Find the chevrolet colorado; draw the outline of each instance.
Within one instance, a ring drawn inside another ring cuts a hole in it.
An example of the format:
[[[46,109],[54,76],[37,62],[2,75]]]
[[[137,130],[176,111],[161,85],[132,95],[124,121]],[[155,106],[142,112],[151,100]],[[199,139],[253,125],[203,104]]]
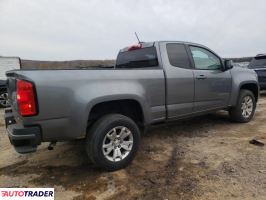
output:
[[[233,67],[231,61],[222,59],[215,53],[207,47],[193,43],[169,41],[161,41],[157,42],[142,43],[121,49],[118,55],[116,65],[112,68],[96,67],[91,69],[67,70],[17,70],[7,72],[9,98],[12,107],[5,110],[5,119],[9,138],[18,153],[35,152],[40,142],[53,142],[80,139],[85,139],[85,147],[89,158],[93,163],[102,168],[110,171],[120,169],[128,165],[133,159],[137,151],[140,140],[140,132],[144,131],[147,126],[170,121],[204,114],[223,109],[229,111],[230,118],[237,122],[249,122],[254,114],[259,94],[259,90],[257,74],[253,70]]]

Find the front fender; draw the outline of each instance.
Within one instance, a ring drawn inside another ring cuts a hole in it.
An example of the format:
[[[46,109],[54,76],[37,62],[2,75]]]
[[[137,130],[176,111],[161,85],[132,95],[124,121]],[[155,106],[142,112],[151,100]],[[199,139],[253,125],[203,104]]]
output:
[[[240,91],[240,90],[244,85],[249,84],[254,84],[259,88],[257,75],[253,70],[238,68],[236,67],[231,70],[232,76],[232,89],[231,96],[229,104],[231,106],[235,106],[237,103]]]

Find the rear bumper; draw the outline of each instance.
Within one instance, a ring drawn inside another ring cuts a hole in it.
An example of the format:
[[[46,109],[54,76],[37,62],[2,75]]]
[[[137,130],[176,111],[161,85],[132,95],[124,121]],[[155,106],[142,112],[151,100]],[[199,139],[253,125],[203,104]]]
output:
[[[17,152],[20,153],[27,153],[34,152],[37,150],[37,146],[41,143],[41,130],[39,126],[35,126],[25,127],[24,125],[16,123],[11,109],[6,109],[5,112],[5,121],[9,139],[11,143],[14,147]]]

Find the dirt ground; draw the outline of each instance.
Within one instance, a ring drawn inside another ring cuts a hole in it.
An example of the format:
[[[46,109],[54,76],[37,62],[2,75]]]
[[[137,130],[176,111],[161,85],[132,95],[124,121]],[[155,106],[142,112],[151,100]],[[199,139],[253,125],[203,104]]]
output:
[[[255,137],[266,137],[266,94],[262,94],[257,109],[255,119],[247,124],[240,124],[228,122],[227,112],[222,112],[158,127],[151,130],[142,138],[142,143],[136,158],[130,166],[125,169],[115,172],[105,172],[94,168],[89,164],[81,142],[59,143],[53,151],[47,151],[47,143],[41,145],[36,153],[24,155],[17,154],[13,149],[8,140],[3,120],[0,121],[0,187],[54,187],[56,199],[122,199],[163,199],[198,200],[233,199],[245,200],[260,199],[266,199],[266,147],[256,146],[248,142]]]

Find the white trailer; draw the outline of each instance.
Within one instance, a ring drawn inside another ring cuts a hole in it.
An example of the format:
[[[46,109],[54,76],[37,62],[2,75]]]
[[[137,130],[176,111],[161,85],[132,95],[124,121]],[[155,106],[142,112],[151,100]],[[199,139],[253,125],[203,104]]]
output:
[[[14,70],[17,69],[21,69],[21,62],[19,57],[1,57],[0,55],[0,107],[7,107],[9,106],[7,89],[6,82],[6,74],[5,76],[6,71]]]

